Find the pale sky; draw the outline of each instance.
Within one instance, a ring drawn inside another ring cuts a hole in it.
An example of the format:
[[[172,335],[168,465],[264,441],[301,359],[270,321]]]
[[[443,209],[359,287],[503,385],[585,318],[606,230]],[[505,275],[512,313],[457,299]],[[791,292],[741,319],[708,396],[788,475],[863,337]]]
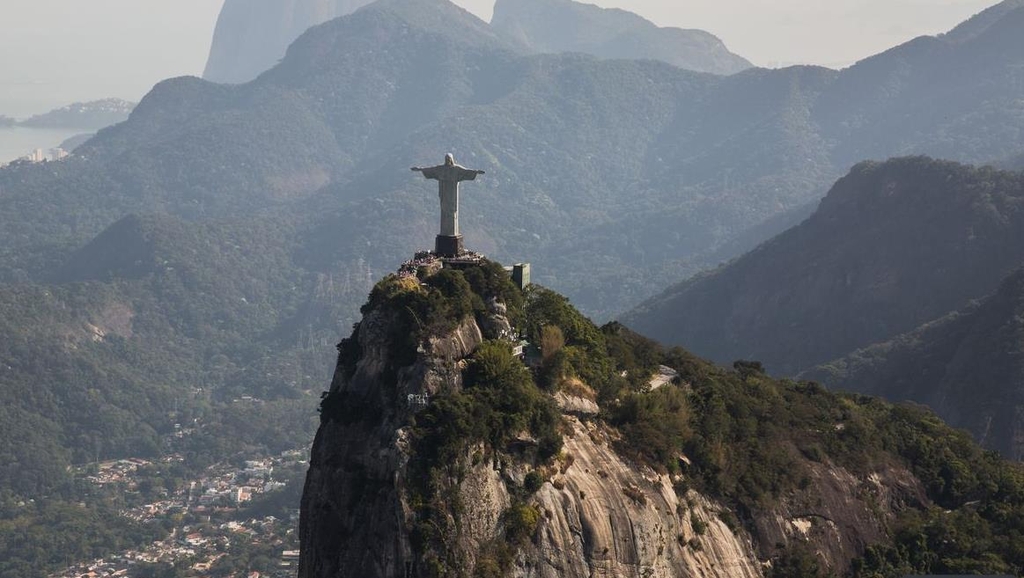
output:
[[[116,96],[136,101],[160,79],[187,74],[202,74],[221,0],[0,0],[0,115],[23,117],[74,101]],[[758,65],[773,66],[803,63],[840,67],[920,35],[943,32],[997,0],[590,0],[601,6],[626,8],[662,25],[704,29],[722,38],[730,49]],[[484,19],[490,18],[493,0],[455,0]]]

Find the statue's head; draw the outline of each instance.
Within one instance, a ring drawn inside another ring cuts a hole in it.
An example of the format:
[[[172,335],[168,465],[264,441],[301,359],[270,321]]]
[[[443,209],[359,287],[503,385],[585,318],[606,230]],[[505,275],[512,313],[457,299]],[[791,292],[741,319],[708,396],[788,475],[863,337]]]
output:
[[[448,166],[454,166],[455,164],[454,157],[452,153],[447,153],[445,156],[445,165]]]

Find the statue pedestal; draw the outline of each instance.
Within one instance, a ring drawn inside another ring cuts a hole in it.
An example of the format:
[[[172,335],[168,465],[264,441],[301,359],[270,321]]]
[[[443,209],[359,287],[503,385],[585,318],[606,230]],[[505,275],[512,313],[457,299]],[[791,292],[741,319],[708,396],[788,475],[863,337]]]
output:
[[[457,257],[464,251],[463,242],[463,237],[460,235],[451,236],[441,235],[437,235],[435,241],[435,252],[438,256],[445,257]]]

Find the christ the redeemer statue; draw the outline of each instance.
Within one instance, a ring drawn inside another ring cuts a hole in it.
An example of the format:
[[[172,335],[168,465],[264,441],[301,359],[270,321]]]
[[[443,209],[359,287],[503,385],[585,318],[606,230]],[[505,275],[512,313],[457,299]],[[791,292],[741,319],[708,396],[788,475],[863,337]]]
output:
[[[436,237],[435,248],[435,253],[447,257],[456,257],[463,251],[462,238],[459,227],[458,211],[459,201],[459,185],[461,181],[473,180],[485,171],[468,169],[455,163],[453,155],[450,153],[445,155],[444,164],[428,168],[412,167],[413,171],[421,172],[425,178],[439,181],[439,194],[441,211],[440,232]]]

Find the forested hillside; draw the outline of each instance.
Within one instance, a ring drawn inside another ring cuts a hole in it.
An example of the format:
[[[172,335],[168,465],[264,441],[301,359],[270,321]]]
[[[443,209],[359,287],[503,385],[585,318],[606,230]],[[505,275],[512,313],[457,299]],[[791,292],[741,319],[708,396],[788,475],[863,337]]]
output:
[[[338,310],[324,280],[300,272],[284,258],[290,243],[288,231],[277,223],[270,229],[256,221],[193,225],[168,216],[146,217],[130,215],[116,223],[53,270],[47,283],[0,283],[0,458],[0,577],[39,577],[77,560],[99,559],[124,548],[148,545],[167,531],[161,526],[141,527],[117,513],[124,505],[84,481],[71,467],[128,457],[155,460],[174,453],[182,458],[179,477],[191,477],[209,465],[247,455],[265,455],[305,446],[311,436],[316,393],[309,390],[313,381],[327,379]],[[64,545],[54,551],[45,547],[55,543]]]
[[[929,406],[953,426],[969,430],[981,444],[1017,461],[1024,459],[1024,425],[1020,418],[1024,397],[1024,270],[1018,270],[1003,282],[994,294],[959,311],[880,344],[876,344],[805,372],[802,377],[817,380],[837,389],[860,392],[892,399],[906,399]]]
[[[126,456],[157,457],[163,450],[161,436],[174,432],[174,424],[202,423],[218,430],[215,438],[224,435],[220,423],[227,422],[233,400],[245,395],[293,408],[291,424],[254,423],[246,438],[229,434],[222,439],[196,439],[207,460],[248,444],[266,444],[280,451],[301,445],[304,438],[302,402],[310,377],[326,375],[323,363],[333,341],[322,339],[336,328],[330,297],[314,278],[290,265],[286,256],[290,241],[286,231],[254,222],[194,225],[171,218],[127,216],[75,253],[49,284],[7,284],[0,286],[0,317],[6,337],[0,350],[2,392],[7,419],[0,420],[6,432],[20,432],[3,438],[4,454],[16,457],[0,465],[3,486],[25,496],[45,493],[60,485],[69,464]]]

